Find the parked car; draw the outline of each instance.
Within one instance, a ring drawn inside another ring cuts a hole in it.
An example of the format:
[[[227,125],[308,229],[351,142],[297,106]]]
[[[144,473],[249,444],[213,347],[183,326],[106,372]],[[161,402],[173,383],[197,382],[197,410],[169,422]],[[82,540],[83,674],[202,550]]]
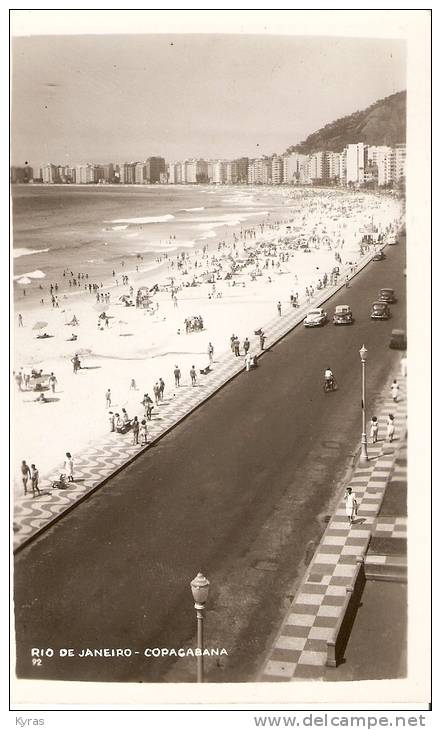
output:
[[[400,329],[393,329],[391,335],[390,341],[388,346],[393,349],[406,350],[407,348],[407,339],[405,331]]]
[[[379,293],[378,298],[379,301],[383,301],[389,303],[387,304],[395,303],[396,301],[394,290],[390,288],[382,288]]]
[[[352,324],[354,320],[350,306],[346,305],[338,305],[335,309],[333,320],[334,325],[341,325]]]
[[[388,245],[395,245],[399,243],[399,237],[394,234],[392,234],[388,239]]]
[[[380,261],[385,259],[386,258],[384,252],[381,250],[374,254],[372,261]]]
[[[305,327],[315,327],[322,326],[327,323],[328,319],[327,314],[322,308],[317,308],[309,311],[306,316],[303,323]]]
[[[388,320],[391,316],[390,309],[387,302],[381,301],[376,301],[372,303],[371,310],[371,316],[370,314],[371,319]]]

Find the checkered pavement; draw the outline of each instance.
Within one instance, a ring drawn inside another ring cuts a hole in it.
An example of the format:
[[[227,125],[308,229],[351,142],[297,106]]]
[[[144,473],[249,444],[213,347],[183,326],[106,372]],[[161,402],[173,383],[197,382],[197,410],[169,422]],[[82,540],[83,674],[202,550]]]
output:
[[[33,498],[31,492],[16,499],[14,506],[13,535],[13,545],[14,551],[23,546],[26,542],[59,518],[135,458],[151,444],[159,439],[230,380],[245,369],[243,357],[235,357],[228,351],[218,358],[207,375],[198,375],[196,386],[182,386],[173,390],[172,395],[156,408],[151,422],[148,422],[148,446],[134,445],[132,433],[124,434],[110,433],[79,454],[75,456],[75,481],[62,490],[52,488],[52,482],[60,477],[60,469],[53,471],[40,480],[39,487],[43,495]],[[266,336],[265,349],[271,347],[302,321],[308,309],[320,305],[345,285],[345,275],[354,276],[370,262],[373,252],[362,258],[354,271],[344,270],[339,283],[320,292],[313,301],[295,309],[291,308],[284,310],[282,314],[263,324],[262,329]],[[259,341],[257,337],[252,342],[252,352],[260,357]]]
[[[381,399],[382,406],[377,415],[380,424],[377,443],[368,445],[369,460],[366,464],[360,462],[346,486],[351,486],[359,506],[356,520],[349,526],[342,492],[339,502],[286,616],[259,677],[259,681],[291,681],[323,678],[327,657],[327,641],[332,639],[336,627],[342,618],[347,590],[352,584],[357,568],[357,558],[365,558],[371,535],[387,537],[406,537],[407,518],[378,517],[385,491],[390,479],[397,474],[403,477],[405,468],[394,464],[406,434],[406,409],[407,403],[405,378],[397,376],[400,389],[400,399],[397,404],[389,396],[389,385]],[[400,567],[404,558],[391,556],[372,556],[371,563],[378,557],[380,563],[395,567]],[[389,413],[393,413],[395,418],[395,435],[391,444],[386,438],[386,421]]]

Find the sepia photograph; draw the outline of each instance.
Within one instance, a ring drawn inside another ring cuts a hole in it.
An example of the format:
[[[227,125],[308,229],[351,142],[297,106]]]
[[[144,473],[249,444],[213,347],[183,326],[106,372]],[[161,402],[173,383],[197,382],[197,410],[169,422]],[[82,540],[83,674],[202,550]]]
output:
[[[229,33],[213,21],[200,30],[179,12],[173,22],[155,26],[155,11],[103,11],[10,10],[11,410],[12,676],[18,698],[38,687],[107,685],[108,703],[118,702],[125,685],[133,685],[148,702],[150,685],[168,692],[169,701],[225,684],[224,701],[272,690],[294,698],[345,688],[390,687],[389,700],[430,701],[428,657],[420,670],[410,651],[418,622],[429,623],[427,572],[414,564],[417,549],[429,564],[430,477],[426,451],[411,438],[429,437],[428,384],[415,394],[415,372],[425,373],[430,361],[428,293],[430,238],[414,231],[428,231],[429,203],[418,204],[413,192],[428,185],[428,99],[413,92],[415,42],[430,47],[430,15],[425,11],[339,11],[287,11],[292,22],[276,32],[240,30],[239,15],[251,17],[254,11],[222,11],[237,28]],[[423,679],[413,697],[402,690],[417,671]],[[96,20],[114,14],[113,31],[97,31]],[[408,475],[408,462],[421,464],[419,485]],[[423,598],[417,612],[408,609],[417,590]],[[431,84],[425,51],[419,72]],[[416,109],[422,152],[413,134]],[[420,651],[429,651],[426,633],[418,639]]]

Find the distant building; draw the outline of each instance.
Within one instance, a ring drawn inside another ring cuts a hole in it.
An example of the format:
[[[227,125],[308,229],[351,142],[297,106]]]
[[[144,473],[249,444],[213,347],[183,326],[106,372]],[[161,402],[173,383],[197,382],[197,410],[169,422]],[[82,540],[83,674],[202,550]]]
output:
[[[271,181],[273,185],[278,185],[283,183],[283,171],[284,167],[283,162],[283,158],[280,156],[274,155],[271,159]]]
[[[54,164],[48,163],[41,168],[42,173],[42,177],[43,183],[48,184],[53,184],[58,182],[58,172],[57,168]]]
[[[20,183],[20,184],[32,182],[34,177],[33,168],[29,166],[19,167],[13,166],[10,171],[10,175],[11,183]]]
[[[135,183],[138,184],[143,184],[147,182],[146,169],[146,164],[144,163],[139,162],[135,164]]]
[[[119,165],[119,180],[120,184],[135,184],[135,168],[137,163],[123,163]]]
[[[308,156],[306,155],[294,152],[293,154],[283,156],[283,183],[288,184],[295,184],[300,182],[300,177],[301,167],[305,165],[308,160]]]
[[[217,160],[213,162],[212,173],[212,182],[216,184],[225,184],[227,181],[227,161],[221,160]]]
[[[149,157],[146,161],[145,165],[146,169],[145,176],[146,174],[146,181],[151,184],[159,183],[162,175],[166,173],[166,168],[165,159],[162,157]]]
[[[346,148],[346,185],[351,183],[358,186],[364,183],[365,179],[365,169],[368,165],[367,154],[367,146],[363,143],[359,143],[355,144],[349,144]]]
[[[248,172],[248,184],[271,184],[272,162],[271,158],[263,157],[249,161]]]

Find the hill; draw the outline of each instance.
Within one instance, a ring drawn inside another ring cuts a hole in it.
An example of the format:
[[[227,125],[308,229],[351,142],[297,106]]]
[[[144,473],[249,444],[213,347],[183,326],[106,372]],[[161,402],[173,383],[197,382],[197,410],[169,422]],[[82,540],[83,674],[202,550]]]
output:
[[[348,143],[363,142],[370,145],[385,145],[392,146],[406,141],[406,91],[402,91],[375,102],[366,109],[341,118],[327,125],[310,135],[300,144],[291,146],[287,149],[288,153],[295,152],[307,154],[322,150],[341,152]]]

